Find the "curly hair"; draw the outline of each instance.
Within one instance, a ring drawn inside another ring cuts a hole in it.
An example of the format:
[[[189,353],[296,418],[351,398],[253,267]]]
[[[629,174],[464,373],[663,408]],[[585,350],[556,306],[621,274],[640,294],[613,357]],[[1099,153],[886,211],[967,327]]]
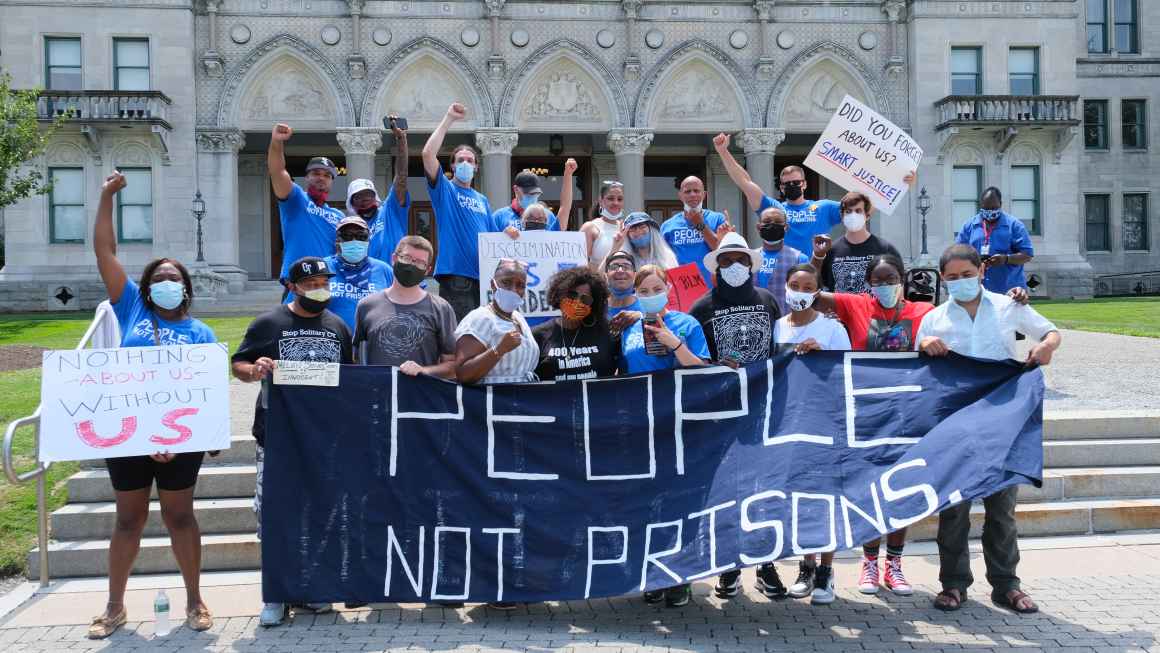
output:
[[[592,307],[592,314],[596,319],[598,324],[604,323],[607,319],[607,299],[610,292],[604,275],[584,265],[558,271],[550,281],[547,297],[549,304],[554,308],[559,309],[561,301],[569,292],[582,285],[589,285],[593,300]]]

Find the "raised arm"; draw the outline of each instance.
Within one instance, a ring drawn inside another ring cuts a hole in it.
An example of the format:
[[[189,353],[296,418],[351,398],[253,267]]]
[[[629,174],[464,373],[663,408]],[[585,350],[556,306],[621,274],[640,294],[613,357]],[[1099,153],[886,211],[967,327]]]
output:
[[[406,201],[407,182],[409,170],[409,156],[407,136],[406,130],[401,129],[394,124],[396,116],[390,114],[391,131],[395,139],[394,170],[393,188],[398,206],[406,206]]]
[[[127,185],[124,176],[115,170],[105,181],[103,185],[96,215],[93,238],[93,246],[99,273],[105,285],[111,303],[118,303],[128,277],[123,266],[116,257],[116,241],[112,217],[114,196]]]
[[[577,163],[574,158],[570,158],[565,161],[560,202],[557,217],[561,231],[567,231],[572,206],[573,196],[573,175],[578,167]]]
[[[422,159],[425,173],[429,183],[433,184],[436,180],[436,175],[443,173],[438,160],[438,154],[448,130],[453,123],[466,117],[466,109],[463,104],[456,102],[449,106],[444,117],[424,145],[422,152]]]
[[[760,208],[765,193],[758,184],[754,182],[748,173],[736,160],[729,151],[729,136],[722,133],[713,138],[714,147],[724,166],[728,175],[733,182],[744,194],[751,210],[755,212]]]
[[[281,201],[290,196],[294,181],[286,169],[284,150],[285,143],[292,135],[292,130],[287,124],[279,123],[274,126],[271,133],[271,139],[268,151],[268,169],[275,196]]]

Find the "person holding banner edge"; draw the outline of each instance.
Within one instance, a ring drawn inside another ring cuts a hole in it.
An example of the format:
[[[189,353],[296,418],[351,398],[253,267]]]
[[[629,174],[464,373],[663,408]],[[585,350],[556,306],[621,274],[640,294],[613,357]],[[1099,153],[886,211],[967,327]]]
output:
[[[532,332],[540,350],[540,359],[536,369],[537,376],[542,381],[589,379],[614,375],[619,367],[620,347],[618,333],[614,334],[608,322],[607,311],[608,287],[603,275],[587,266],[578,266],[559,271],[552,277],[548,291],[548,302],[554,308],[560,310],[561,315],[533,328]]]
[[[186,591],[186,625],[193,631],[205,631],[212,627],[213,619],[200,594],[201,536],[193,505],[193,493],[205,452],[179,453],[158,452],[152,455],[105,459],[115,494],[116,519],[108,554],[109,595],[104,613],[92,619],[87,632],[88,639],[106,639],[128,621],[123,597],[148,516],[152,485],[156,482],[162,518],[169,533],[174,556],[181,571]],[[95,221],[92,243],[99,271],[122,332],[121,347],[147,347],[217,342],[212,329],[188,315],[193,296],[191,275],[180,262],[163,257],[146,264],[139,284],[130,280],[117,256],[112,214],[114,196],[128,185],[124,177],[116,171],[104,181]]]

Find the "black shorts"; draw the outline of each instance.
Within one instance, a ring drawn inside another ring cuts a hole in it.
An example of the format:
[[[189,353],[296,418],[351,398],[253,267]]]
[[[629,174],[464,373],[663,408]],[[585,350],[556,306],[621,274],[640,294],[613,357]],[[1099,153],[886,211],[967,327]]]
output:
[[[178,453],[169,463],[159,463],[147,456],[138,456],[104,459],[114,489],[118,491],[133,491],[151,487],[155,479],[158,490],[175,491],[185,490],[195,485],[205,454],[204,452]]]

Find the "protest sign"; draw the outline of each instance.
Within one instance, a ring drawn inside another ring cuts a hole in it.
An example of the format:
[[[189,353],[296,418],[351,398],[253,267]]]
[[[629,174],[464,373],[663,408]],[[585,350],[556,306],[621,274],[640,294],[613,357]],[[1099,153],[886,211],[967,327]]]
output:
[[[923,154],[922,148],[904,131],[859,101],[847,95],[827,125],[820,138],[806,158],[804,164],[847,190],[865,193],[877,209],[888,215],[892,214],[909,189],[903,179],[910,172],[917,169]]]
[[[953,504],[979,498],[1018,483],[1041,482],[1043,372],[1010,362],[991,363],[961,357],[919,358],[917,353],[817,352],[802,356],[789,353],[736,370],[721,366],[669,370],[648,375],[520,385],[462,386],[427,376],[409,377],[392,368],[344,366],[339,388],[270,387],[268,431],[279,434],[279,446],[265,449],[262,524],[263,597],[267,601],[545,601],[611,596],[662,588],[789,556],[851,548],[929,517]]]
[[[688,312],[695,301],[710,290],[705,281],[696,263],[690,263],[667,270],[668,280],[671,287],[667,309]]]
[[[273,383],[281,385],[300,385],[333,387],[338,385],[340,374],[340,364],[334,363],[308,361],[277,360],[273,375]]]
[[[89,349],[43,352],[39,461],[52,462],[145,455],[163,451],[175,453],[229,449],[230,441],[228,381],[229,357],[225,342],[187,345],[108,349]]]
[[[513,239],[503,233],[479,233],[480,302],[482,306],[490,302],[492,293],[491,282],[496,267],[502,258],[512,258],[528,264],[527,287],[523,306],[519,310],[526,317],[558,316],[560,311],[552,309],[546,298],[551,277],[560,270],[587,264],[587,246],[585,236],[578,232],[526,231],[520,233],[518,239]]]

